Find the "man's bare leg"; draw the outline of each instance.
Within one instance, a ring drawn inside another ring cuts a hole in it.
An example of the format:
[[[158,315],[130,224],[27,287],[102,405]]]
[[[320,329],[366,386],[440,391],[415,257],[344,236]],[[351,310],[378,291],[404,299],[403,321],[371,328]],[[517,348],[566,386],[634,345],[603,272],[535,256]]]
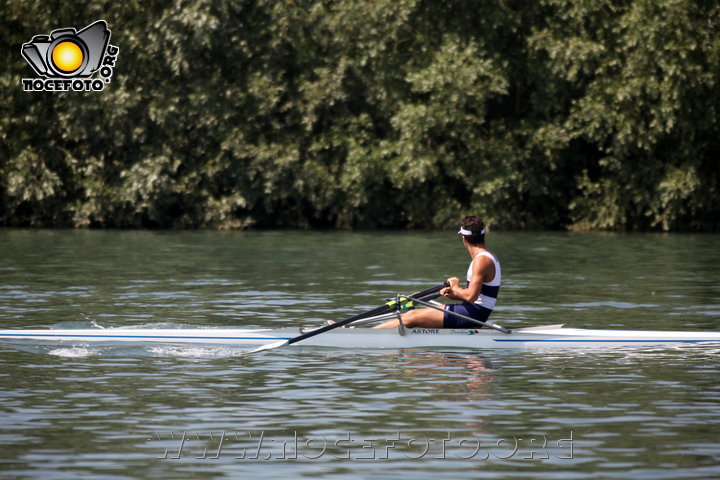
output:
[[[403,324],[410,328],[420,327],[421,328],[443,328],[444,312],[429,308],[421,308],[423,309],[412,310],[402,315]],[[372,328],[398,328],[398,321],[396,318],[384,322]]]

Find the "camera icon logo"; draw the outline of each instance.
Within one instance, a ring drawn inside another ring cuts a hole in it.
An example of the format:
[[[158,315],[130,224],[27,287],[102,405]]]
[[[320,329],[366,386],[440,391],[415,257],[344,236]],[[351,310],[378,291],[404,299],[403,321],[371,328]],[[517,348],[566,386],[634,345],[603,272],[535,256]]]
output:
[[[90,25],[78,32],[73,28],[56,29],[49,35],[37,35],[29,42],[22,45],[22,55],[39,75],[45,76],[76,77],[88,77],[100,68],[103,56],[110,39],[110,32],[105,21],[100,20]]]
[[[103,90],[102,80],[88,80],[98,70],[105,83],[109,83],[119,49],[109,44],[111,33],[105,21],[99,20],[78,31],[74,28],[61,28],[52,31],[50,35],[35,35],[30,42],[22,44],[21,54],[38,75],[50,80],[41,80],[23,79],[23,86],[26,91],[39,90],[43,91],[74,90]]]

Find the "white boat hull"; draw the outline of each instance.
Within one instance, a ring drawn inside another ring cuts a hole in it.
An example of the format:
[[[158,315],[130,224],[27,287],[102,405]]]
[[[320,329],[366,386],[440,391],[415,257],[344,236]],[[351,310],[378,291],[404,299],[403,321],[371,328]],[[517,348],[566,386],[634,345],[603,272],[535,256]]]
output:
[[[564,328],[560,325],[516,329],[509,335],[489,329],[440,329],[408,328],[402,336],[394,329],[340,328],[309,338],[292,346],[305,346],[360,349],[375,348],[384,349],[437,347],[450,348],[493,349],[567,348],[588,347],[628,347],[715,343],[720,344],[720,332],[641,331],[637,330],[599,330]],[[267,329],[147,329],[113,328],[109,329],[84,329],[0,330],[0,340],[36,340],[44,343],[73,342],[101,342],[105,343],[124,342],[198,343],[258,346],[293,338],[309,330],[297,328]]]

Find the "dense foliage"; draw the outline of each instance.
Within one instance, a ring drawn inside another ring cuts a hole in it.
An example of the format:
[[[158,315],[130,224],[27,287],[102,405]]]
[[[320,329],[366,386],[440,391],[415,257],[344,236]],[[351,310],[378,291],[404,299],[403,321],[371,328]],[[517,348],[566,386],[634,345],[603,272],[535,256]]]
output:
[[[720,8],[716,1],[668,0],[465,0],[276,0],[77,1],[1,0],[0,39],[6,50],[0,85],[3,98],[0,119],[0,225],[214,228],[280,227],[396,228],[453,226],[464,213],[480,214],[498,228],[717,230],[720,223]],[[99,19],[106,19],[120,52],[112,83],[102,92],[23,93],[20,78],[36,76],[20,54],[21,44],[60,27],[83,27]]]

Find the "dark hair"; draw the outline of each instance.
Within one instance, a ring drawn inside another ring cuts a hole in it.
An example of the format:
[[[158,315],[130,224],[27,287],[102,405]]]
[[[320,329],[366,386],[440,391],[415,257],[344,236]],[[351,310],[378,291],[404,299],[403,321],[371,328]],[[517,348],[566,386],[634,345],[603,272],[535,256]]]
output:
[[[470,244],[474,245],[483,244],[485,241],[485,232],[486,226],[483,220],[474,216],[465,216],[460,223],[460,228],[471,231],[473,235],[466,235],[464,236]]]

